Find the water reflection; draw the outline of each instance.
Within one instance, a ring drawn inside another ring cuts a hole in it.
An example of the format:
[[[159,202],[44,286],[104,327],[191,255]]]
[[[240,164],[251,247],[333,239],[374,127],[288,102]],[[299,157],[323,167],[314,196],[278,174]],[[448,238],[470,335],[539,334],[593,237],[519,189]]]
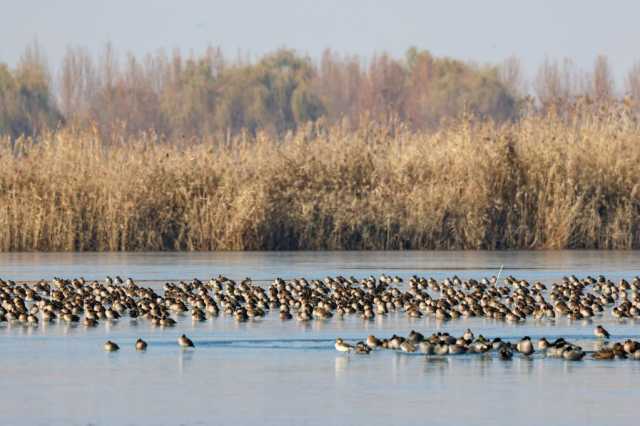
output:
[[[334,367],[335,379],[339,379],[343,378],[350,362],[350,355],[345,354],[335,355],[334,363]]]
[[[191,349],[180,348],[178,354],[178,371],[181,376],[183,376],[185,372],[186,367],[190,364],[193,359],[195,350]]]

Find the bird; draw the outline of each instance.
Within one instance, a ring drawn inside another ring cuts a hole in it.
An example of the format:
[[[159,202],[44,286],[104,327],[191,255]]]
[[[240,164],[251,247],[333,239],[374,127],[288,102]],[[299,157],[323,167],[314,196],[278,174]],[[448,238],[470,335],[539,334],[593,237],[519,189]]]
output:
[[[505,360],[511,360],[513,356],[513,352],[510,345],[506,344],[501,347],[499,351],[500,359]]]
[[[347,352],[347,353],[353,350],[353,346],[345,342],[344,342],[342,338],[337,338],[334,346],[337,351],[342,352]]]
[[[414,344],[407,340],[406,340],[399,345],[399,349],[403,352],[406,352],[411,353],[416,351],[416,347]]]
[[[114,352],[119,350],[119,346],[115,343],[109,340],[104,344],[104,346],[103,347],[105,351],[110,352]]]
[[[615,358],[615,354],[613,350],[610,348],[604,348],[592,354],[592,358],[598,360],[611,360]]]
[[[141,351],[145,351],[147,347],[147,343],[143,340],[140,338],[138,338],[135,344],[135,346],[136,350]]]
[[[185,348],[190,347],[195,348],[195,346],[192,340],[188,338],[185,334],[182,334],[178,339],[178,343],[181,347]]]
[[[594,330],[594,335],[599,338],[606,338],[606,339],[610,338],[610,334],[609,333],[605,328],[600,325],[598,325]]]
[[[516,347],[517,351],[527,356],[530,355],[534,353],[534,349],[531,340],[529,336],[526,336],[518,342]]]
[[[372,349],[375,349],[381,346],[382,344],[382,342],[377,338],[373,335],[369,335],[366,342],[367,346]]]
[[[544,337],[542,337],[538,342],[538,349],[540,350],[544,350],[548,348],[549,348],[550,344],[546,338]]]
[[[371,350],[372,349],[363,342],[364,341],[360,341],[356,344],[355,349],[355,353],[358,354],[369,354]]]
[[[578,361],[583,359],[585,355],[585,353],[580,347],[574,346],[572,346],[563,351],[562,355],[565,360],[574,361]]]

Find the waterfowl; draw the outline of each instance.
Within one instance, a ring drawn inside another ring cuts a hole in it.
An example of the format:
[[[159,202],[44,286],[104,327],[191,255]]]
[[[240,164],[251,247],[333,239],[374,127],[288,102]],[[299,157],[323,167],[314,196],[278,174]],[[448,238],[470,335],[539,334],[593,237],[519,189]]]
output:
[[[627,353],[624,349],[623,344],[617,342],[613,345],[612,349],[616,358],[622,359],[626,359],[627,357]]]
[[[137,351],[145,351],[147,348],[147,343],[143,340],[140,338],[138,338],[135,344],[135,347]]]
[[[528,356],[534,353],[534,349],[531,340],[529,336],[526,336],[518,342],[516,347],[517,351],[523,354],[524,355]]]
[[[416,330],[411,330],[411,331],[407,337],[408,338],[406,339],[412,343],[418,343],[424,340],[424,335],[420,333],[415,331]]]
[[[640,348],[640,343],[629,339],[624,342],[623,347],[624,351],[628,354],[632,354],[639,350]]]
[[[334,345],[335,349],[340,352],[350,352],[353,350],[353,346],[345,342],[344,342],[342,338],[337,338]]]
[[[360,341],[356,343],[355,348],[355,353],[358,354],[369,354],[371,350],[371,348],[367,346],[364,342]]]
[[[501,347],[499,351],[500,359],[505,360],[511,360],[513,356],[513,352],[510,345],[506,344],[505,345]]]
[[[437,355],[447,355],[449,352],[449,345],[445,343],[441,342],[440,342],[434,346],[434,354]]]
[[[90,317],[85,317],[83,321],[84,325],[87,327],[94,327],[98,325],[98,321],[96,319],[88,318]]]
[[[467,352],[467,348],[456,343],[457,344],[454,344],[448,345],[448,352],[451,356],[452,355],[462,354]]]
[[[431,342],[427,341],[423,341],[419,343],[417,348],[419,352],[427,355],[431,355],[434,354],[434,346]]]
[[[475,341],[470,344],[468,348],[471,352],[478,353],[483,353],[487,352],[492,349],[498,349],[503,345],[503,341],[496,342],[491,344],[485,342]]]
[[[404,342],[405,339],[400,336],[394,335],[389,339],[388,344],[389,349],[400,349],[400,345]]]
[[[546,338],[544,337],[542,337],[542,338],[538,340],[538,342],[537,346],[539,350],[545,350],[549,348],[550,344]]]
[[[184,334],[178,338],[178,343],[181,347],[185,348],[190,347],[194,348],[195,346],[191,339],[190,339]]]
[[[563,340],[557,340],[550,344],[550,345],[546,350],[545,352],[547,357],[558,357],[556,358],[562,357],[562,355],[564,351],[569,345]]]
[[[498,336],[491,341],[490,345],[490,349],[497,350],[501,349],[505,344]],[[476,340],[473,345],[475,346],[478,345],[487,345],[486,341],[484,340]]]
[[[406,340],[399,345],[399,349],[403,352],[406,352],[411,353],[416,351],[416,346],[408,340]]]
[[[599,338],[606,338],[606,339],[610,338],[610,334],[609,333],[605,328],[600,325],[598,325],[594,330],[594,335]]]
[[[474,339],[474,335],[472,331],[468,328],[465,332],[464,331],[463,338],[468,341],[472,341]]]
[[[562,357],[566,360],[573,361],[578,361],[583,359],[585,355],[585,352],[579,347],[571,346],[563,351],[562,353]]]
[[[611,360],[615,358],[615,354],[613,350],[610,348],[604,348],[592,354],[592,358],[596,360]]]
[[[119,350],[119,346],[115,343],[109,340],[103,345],[104,350],[108,352],[112,352],[117,351]]]
[[[374,349],[375,349],[382,346],[382,342],[377,338],[373,335],[369,335],[367,338],[366,343],[369,348]]]

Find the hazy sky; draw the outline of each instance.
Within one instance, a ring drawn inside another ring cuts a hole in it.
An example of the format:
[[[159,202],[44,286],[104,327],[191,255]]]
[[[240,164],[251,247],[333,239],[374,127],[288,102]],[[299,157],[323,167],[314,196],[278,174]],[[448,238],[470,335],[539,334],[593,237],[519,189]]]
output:
[[[218,45],[233,56],[239,51],[253,56],[284,46],[294,48],[315,58],[326,48],[368,57],[374,52],[387,51],[399,57],[412,45],[443,55],[479,62],[498,62],[514,53],[522,59],[530,77],[547,55],[552,58],[571,57],[581,68],[590,69],[596,54],[603,53],[608,55],[620,82],[628,67],[640,58],[640,24],[640,0],[558,0],[554,1],[480,0],[459,1],[379,0],[259,0],[201,1],[156,0],[152,1],[118,0],[15,0],[3,5],[0,20],[0,61],[15,64],[26,44],[36,39],[44,48],[50,63],[56,67],[68,45],[81,45],[96,53],[109,40],[120,53],[128,51],[141,54],[161,48],[200,51],[209,44]]]

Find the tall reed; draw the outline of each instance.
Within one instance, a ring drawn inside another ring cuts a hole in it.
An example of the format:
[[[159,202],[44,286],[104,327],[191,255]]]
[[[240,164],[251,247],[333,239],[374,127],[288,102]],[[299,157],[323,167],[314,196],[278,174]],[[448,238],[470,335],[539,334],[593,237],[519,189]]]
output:
[[[64,130],[37,140],[4,141],[0,150],[0,251],[145,250],[415,249],[598,248],[640,248],[640,132],[634,119],[619,109],[561,119],[552,115],[526,118],[511,124],[476,123],[462,120],[434,134],[410,132],[401,125],[383,127],[368,123],[355,131],[336,127],[309,126],[278,140],[262,135],[240,137],[230,143],[204,142],[189,146],[157,141],[151,136],[143,136],[114,145],[103,144],[96,132]]]

